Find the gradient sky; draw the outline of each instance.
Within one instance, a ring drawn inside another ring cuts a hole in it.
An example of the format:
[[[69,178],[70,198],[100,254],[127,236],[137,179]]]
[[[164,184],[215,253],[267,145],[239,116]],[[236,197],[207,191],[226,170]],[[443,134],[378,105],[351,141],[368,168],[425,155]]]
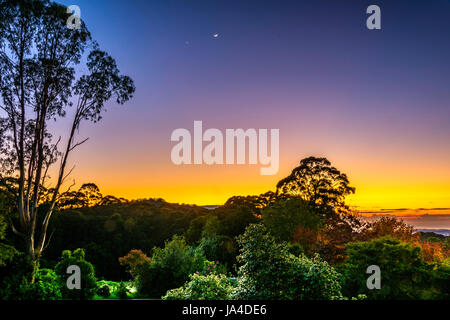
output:
[[[122,72],[133,77],[137,89],[134,99],[122,107],[110,102],[102,123],[82,126],[81,137],[92,137],[70,159],[76,166],[73,176],[78,183],[96,182],[103,193],[129,198],[163,197],[166,201],[202,204],[220,204],[233,195],[257,194],[274,189],[277,181],[289,174],[302,158],[312,155],[327,157],[337,168],[347,173],[357,193],[349,198],[352,205],[368,208],[450,208],[450,0],[419,1],[249,1],[245,0],[171,1],[91,1],[59,1],[66,5],[77,4],[81,9],[81,16],[102,48],[115,57]],[[175,166],[170,159],[170,134],[177,128],[193,129],[193,120],[202,120],[204,128],[280,128],[280,170],[276,176],[259,176],[259,165],[229,166]],[[382,15],[382,30],[369,31],[366,27],[366,8],[371,4],[379,4]]]

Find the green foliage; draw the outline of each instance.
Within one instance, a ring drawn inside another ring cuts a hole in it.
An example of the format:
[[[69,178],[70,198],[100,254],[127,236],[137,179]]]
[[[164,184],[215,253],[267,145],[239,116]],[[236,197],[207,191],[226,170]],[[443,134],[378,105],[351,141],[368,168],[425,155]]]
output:
[[[117,294],[118,298],[122,300],[127,299],[128,299],[128,294],[129,290],[126,283],[125,282],[121,282],[117,290]]]
[[[277,243],[275,239],[268,231],[263,224],[255,224],[249,226],[244,234],[239,237],[240,253],[238,260],[241,264],[238,273],[238,286],[232,298],[239,299],[266,299],[270,300],[281,299],[298,299],[302,300],[313,299],[337,299],[341,297],[339,280],[340,276],[327,262],[322,260],[316,255],[312,260],[304,256],[296,257],[288,252],[288,246],[284,243]]]
[[[95,301],[96,300],[110,299],[113,300],[122,299],[126,299],[131,298],[135,296],[136,291],[134,287],[131,282],[127,282],[123,281],[119,282],[103,280],[99,280],[101,281],[97,281],[97,286],[98,288],[96,294],[98,295],[94,296]]]
[[[230,294],[232,293],[233,287],[231,282],[224,274],[214,274],[204,275],[194,274],[189,276],[189,281],[180,288],[169,290],[166,295],[161,298],[164,300],[225,300],[230,299]]]
[[[218,234],[225,235],[231,237],[235,237],[243,233],[248,225],[259,221],[253,210],[249,207],[244,205],[235,204],[219,207],[214,210],[214,214],[219,218],[221,228]]]
[[[2,179],[0,182],[0,241],[5,240],[6,232],[8,225],[6,219],[10,212],[12,207],[11,200],[11,195],[6,192],[1,186],[7,183]],[[13,259],[13,258],[18,252],[14,247],[8,244],[0,242],[0,267],[4,266]]]
[[[185,232],[184,235],[186,240],[188,244],[192,245],[196,245],[201,240],[202,236],[202,232],[206,222],[207,217],[205,216],[201,216],[191,220],[191,221],[188,228]]]
[[[109,298],[111,294],[111,288],[110,286],[105,284],[105,285],[98,286],[97,294],[102,297],[105,298]]]
[[[341,275],[331,266],[317,254],[311,259],[305,256],[295,257],[294,259],[291,255],[291,263],[288,275],[289,282],[286,292],[288,299],[309,300],[330,300],[342,298],[341,289]]]
[[[164,248],[154,247],[151,263],[141,270],[142,273],[138,275],[136,284],[139,293],[145,295],[152,297],[161,297],[170,289],[179,287],[188,280],[190,274],[202,271],[205,266],[205,258],[201,249],[189,247],[184,238],[175,235],[170,241],[166,241]]]
[[[359,294],[365,294],[370,299],[424,299],[441,298],[444,293],[439,289],[440,280],[445,280],[448,275],[448,266],[438,266],[426,263],[422,257],[421,248],[410,243],[405,243],[393,238],[385,237],[367,242],[348,243],[347,247],[348,259],[341,268],[344,275],[344,293],[348,296],[356,296]],[[381,274],[381,290],[369,290],[366,285],[366,281],[369,275],[366,272],[368,266],[375,265],[380,266]],[[438,279],[441,277],[445,279]]]
[[[18,252],[13,246],[3,243],[0,242],[0,267],[4,266],[13,259],[13,258]],[[4,240],[6,231],[7,225],[5,218],[2,214],[1,209],[0,211],[0,240]],[[1,201],[0,203],[0,207],[2,205]]]
[[[50,269],[39,269],[36,274],[34,283],[26,282],[22,283],[20,289],[22,292],[22,296],[23,300],[59,300],[62,298],[60,286],[58,277],[54,271]]]
[[[234,241],[230,237],[218,235],[211,237],[202,239],[199,245],[199,247],[203,252],[206,258],[211,261],[218,261],[221,265],[230,270],[235,263],[235,259],[237,251],[236,245]]]
[[[292,198],[290,199],[278,201],[262,210],[262,221],[273,236],[275,236],[278,240],[287,241],[293,241],[295,233],[299,227],[310,230],[316,231],[323,222],[323,220],[321,216],[315,213],[315,211],[311,208],[309,204],[300,198]]]
[[[149,254],[155,246],[164,246],[165,241],[172,238],[173,234],[183,234],[189,227],[192,220],[201,216],[207,215],[211,211],[201,207],[166,203],[160,199],[149,199],[117,204],[78,208],[74,210],[64,210],[55,216],[50,229],[55,230],[51,241],[45,252],[46,258],[57,261],[62,251],[66,249],[73,250],[77,248],[84,248],[89,259],[95,266],[97,277],[118,281],[130,278],[125,269],[118,262],[118,258],[125,256],[131,249],[139,249]]]
[[[302,246],[300,244],[296,243],[289,243],[288,242],[287,247],[289,253],[294,255],[295,256],[299,256],[303,254],[304,254],[304,250]]]
[[[23,253],[18,253],[13,260],[8,262],[4,267],[0,268],[0,299],[5,300],[23,300],[24,295],[24,291],[26,291],[26,287],[31,281],[31,276],[34,269],[33,264],[29,257]]]
[[[219,234],[221,230],[221,225],[219,220],[216,216],[212,215],[207,218],[204,226],[202,232],[202,237],[205,238],[213,237]]]
[[[71,299],[75,300],[84,299],[89,299],[93,297],[97,290],[97,286],[94,266],[89,262],[85,260],[85,250],[80,248],[73,251],[67,250],[63,251],[60,261],[56,264],[55,271],[59,276],[62,295],[64,299]],[[68,289],[66,284],[67,280],[70,275],[66,273],[67,269],[71,265],[76,265],[80,268],[81,274],[81,289]]]
[[[450,300],[450,257],[440,262],[433,264],[433,268],[431,272],[431,285],[433,289],[432,294],[430,298],[446,300]]]
[[[23,253],[18,253],[13,260],[0,269],[0,300],[56,300],[61,299],[61,292],[58,277],[54,271],[50,269],[37,269],[35,277],[35,282],[31,283],[31,276],[34,269],[33,264],[29,257]]]
[[[205,260],[204,268],[202,272],[198,273],[197,271],[197,273],[202,275],[217,274],[224,274],[224,276],[227,272],[227,268],[223,265],[217,262],[213,261]]]

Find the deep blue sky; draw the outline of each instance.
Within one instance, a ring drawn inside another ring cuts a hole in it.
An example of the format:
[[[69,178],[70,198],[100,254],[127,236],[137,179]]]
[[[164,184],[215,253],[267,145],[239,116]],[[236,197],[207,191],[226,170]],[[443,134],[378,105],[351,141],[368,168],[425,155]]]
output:
[[[123,107],[112,106],[100,126],[87,126],[85,133],[93,138],[73,159],[80,164],[76,174],[81,183],[94,176],[100,187],[120,196],[157,196],[189,202],[220,202],[233,194],[262,192],[291,170],[302,157],[313,154],[326,156],[350,176],[359,189],[358,203],[391,206],[450,206],[450,63],[450,0],[416,1],[336,1],[239,1],[174,1],[162,0],[154,1],[59,1],[66,5],[77,4],[95,40],[116,59],[121,70],[135,80],[137,90],[134,100]],[[177,168],[170,161],[170,133],[178,127],[191,128],[194,120],[203,120],[205,127],[226,128],[280,128],[281,164],[279,177],[258,177],[258,169],[243,170],[223,167]],[[382,30],[369,31],[366,27],[366,8],[372,4],[380,5],[382,14]],[[423,190],[434,190],[434,199]],[[132,163],[134,170],[120,170]],[[383,190],[389,194],[380,199]]]

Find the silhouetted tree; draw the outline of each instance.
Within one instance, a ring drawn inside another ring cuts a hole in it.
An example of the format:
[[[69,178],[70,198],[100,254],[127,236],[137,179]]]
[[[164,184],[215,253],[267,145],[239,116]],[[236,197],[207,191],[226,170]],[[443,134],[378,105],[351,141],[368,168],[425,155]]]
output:
[[[282,196],[278,196],[275,192],[269,191],[260,195],[252,196],[234,196],[228,199],[224,205],[224,207],[235,207],[240,206],[249,208],[255,215],[260,216],[262,209],[278,200]]]
[[[48,225],[54,209],[61,186],[71,171],[66,169],[69,155],[75,148],[87,140],[75,141],[76,135],[83,121],[99,122],[106,101],[114,96],[118,104],[123,104],[132,97],[135,88],[131,79],[120,74],[115,62],[106,52],[100,50],[97,44],[91,40],[91,36],[82,20],[79,28],[69,29],[66,24],[69,15],[66,7],[46,0],[2,0],[0,4],[0,78],[1,108],[7,115],[1,120],[0,155],[3,173],[15,173],[18,177],[17,207],[18,211],[18,225],[14,225],[14,232],[24,238],[28,254],[36,266],[46,243]],[[60,152],[58,147],[61,139],[54,141],[48,127],[48,121],[64,117],[69,106],[73,106],[74,117],[70,127],[66,146]],[[38,211],[42,196],[41,187],[46,185],[48,178],[48,168],[59,160],[59,171],[53,182],[49,203],[42,212]],[[86,48],[91,50],[86,59],[87,74],[81,75],[77,80],[75,67],[79,65]]]
[[[298,196],[328,216],[334,213],[344,213],[348,212],[348,207],[345,203],[345,196],[355,192],[355,188],[350,186],[347,176],[331,165],[330,161],[325,158],[308,157],[300,161],[300,165],[292,170],[291,174],[285,178],[279,181],[276,187],[278,195],[285,195]]]

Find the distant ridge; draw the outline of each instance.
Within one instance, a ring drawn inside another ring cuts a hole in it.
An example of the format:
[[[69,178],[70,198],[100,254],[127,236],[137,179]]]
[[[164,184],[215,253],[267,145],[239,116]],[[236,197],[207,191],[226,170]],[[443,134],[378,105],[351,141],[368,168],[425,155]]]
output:
[[[417,231],[422,232],[430,232],[438,234],[445,236],[450,236],[450,230],[448,229],[417,229]]]

